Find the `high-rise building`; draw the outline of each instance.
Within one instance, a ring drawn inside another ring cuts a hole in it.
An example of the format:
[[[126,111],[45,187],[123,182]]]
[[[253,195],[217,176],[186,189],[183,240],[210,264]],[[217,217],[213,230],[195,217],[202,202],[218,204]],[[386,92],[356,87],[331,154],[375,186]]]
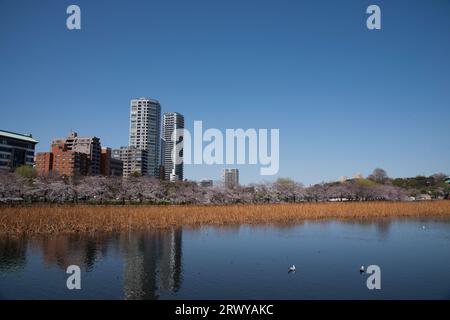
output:
[[[184,117],[182,114],[175,112],[170,112],[168,113],[164,113],[163,118],[162,140],[163,150],[162,149],[163,157],[162,156],[165,175],[165,180],[183,180],[183,162],[182,164],[183,156],[182,151],[178,154],[176,154],[176,145],[182,141],[182,136],[176,141],[175,137],[172,136],[175,131],[179,129],[184,129]],[[178,159],[179,164],[173,161],[174,159]]]
[[[161,108],[160,103],[156,100],[144,98],[140,98],[138,99],[132,99],[130,105],[130,116],[129,139],[129,146],[139,149],[147,151],[147,171],[144,175],[155,176],[159,176],[160,154],[160,142],[161,120]]]
[[[52,142],[52,146],[64,144],[64,149],[68,151],[72,151],[86,154],[89,160],[88,175],[101,175],[101,169],[100,167],[101,163],[101,150],[100,139],[96,137],[78,137],[78,134],[75,132],[71,132],[68,137],[56,139]]]
[[[123,164],[123,176],[128,177],[135,174],[142,175],[146,175],[148,171],[147,163],[148,155],[146,150],[135,148],[137,147],[122,147],[119,149],[112,149],[112,158],[114,159],[121,160]]]
[[[239,170],[237,169],[224,169],[223,172],[222,179],[223,177],[224,186],[227,188],[231,189],[236,187],[239,186]]]
[[[34,160],[35,146],[38,142],[37,140],[33,139],[31,135],[26,135],[0,130],[0,169],[13,171],[18,167],[22,165],[26,165],[33,166]]]

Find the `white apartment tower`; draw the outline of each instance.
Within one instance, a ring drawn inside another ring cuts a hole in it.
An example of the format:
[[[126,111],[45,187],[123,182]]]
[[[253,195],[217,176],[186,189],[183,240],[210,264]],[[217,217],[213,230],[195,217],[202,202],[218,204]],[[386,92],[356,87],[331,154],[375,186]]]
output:
[[[162,151],[162,164],[164,167],[165,176],[165,180],[175,181],[176,180],[183,180],[183,166],[182,159],[183,155],[181,150],[179,155],[175,155],[175,146],[182,141],[182,137],[180,137],[177,142],[172,136],[174,131],[178,129],[184,129],[184,117],[182,114],[175,112],[170,112],[168,113],[164,113],[163,118],[163,125],[162,140],[161,145],[163,146]],[[181,164],[175,164],[173,160],[176,157],[181,157]]]
[[[157,176],[159,173],[160,155],[160,141],[161,119],[161,108],[160,103],[156,100],[145,98],[141,98],[137,99],[132,99],[130,105],[130,117],[129,140],[129,146],[139,149],[147,151],[147,171],[146,175],[153,176]]]

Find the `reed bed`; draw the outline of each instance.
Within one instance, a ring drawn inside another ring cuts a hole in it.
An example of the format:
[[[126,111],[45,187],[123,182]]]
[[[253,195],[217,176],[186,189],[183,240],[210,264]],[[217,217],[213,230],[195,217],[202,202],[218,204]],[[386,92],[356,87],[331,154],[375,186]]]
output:
[[[0,207],[0,235],[35,235],[106,232],[114,232],[155,228],[165,228],[185,226],[196,227],[206,225],[218,226],[244,224],[289,224],[307,220],[330,219],[356,220],[390,218],[450,218],[450,201],[430,201],[428,202],[368,202],[279,204],[207,206],[188,205],[184,206],[167,206],[135,205],[119,206],[115,205],[103,206],[81,205]]]

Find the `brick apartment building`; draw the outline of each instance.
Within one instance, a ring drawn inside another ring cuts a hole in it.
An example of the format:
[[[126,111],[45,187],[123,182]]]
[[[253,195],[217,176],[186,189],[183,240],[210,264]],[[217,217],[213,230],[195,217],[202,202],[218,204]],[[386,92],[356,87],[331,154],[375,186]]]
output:
[[[51,152],[42,152],[37,154],[35,160],[35,166],[36,170],[39,175],[50,175],[50,174],[73,177],[71,176],[100,175],[122,175],[122,162],[119,160],[111,160],[111,149],[104,148],[106,153],[102,154],[102,149],[100,143],[100,139],[96,137],[78,137],[77,133],[73,132],[66,138],[53,140],[51,147]]]
[[[49,175],[51,174],[70,177],[77,176],[83,176],[88,174],[90,162],[87,154],[66,149],[68,148],[64,143],[58,142],[60,143],[52,143],[51,152],[45,152],[37,153],[35,161],[35,169],[39,175]]]
[[[88,175],[100,175],[101,148],[100,139],[96,137],[78,137],[78,134],[75,132],[71,132],[68,137],[64,138],[59,138],[53,141],[51,145],[59,145],[64,144],[66,151],[73,151],[86,154],[89,160]]]

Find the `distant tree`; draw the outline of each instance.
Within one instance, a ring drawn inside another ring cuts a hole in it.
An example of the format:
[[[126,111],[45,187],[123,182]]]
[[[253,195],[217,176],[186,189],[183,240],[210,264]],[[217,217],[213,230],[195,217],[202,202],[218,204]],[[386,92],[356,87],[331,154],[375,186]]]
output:
[[[142,176],[140,172],[136,171],[135,171],[131,173],[131,177],[136,177],[134,178],[141,177]]]
[[[305,199],[308,201],[313,201],[315,202],[327,200],[328,198],[329,193],[330,185],[325,183],[320,183],[322,184],[317,184],[306,188],[305,193]]]
[[[40,176],[34,180],[33,187],[34,187],[32,192],[30,195],[33,199],[35,201],[39,201],[48,202],[49,200],[49,193],[51,190],[49,186],[51,182],[52,181],[56,180],[55,178],[48,176]]]
[[[446,184],[446,185],[443,189],[443,195],[444,199],[450,199],[450,184]]]
[[[16,168],[15,172],[18,176],[29,179],[34,179],[37,175],[35,170],[32,166],[24,165]]]
[[[233,198],[231,189],[226,188],[222,187],[212,187],[214,188],[210,188],[208,195],[208,202],[214,204],[225,204],[232,203],[232,198]]]
[[[75,201],[81,200],[84,201],[88,200],[102,203],[102,202],[113,199],[117,193],[117,183],[116,179],[108,177],[100,176],[88,176],[80,180],[77,185],[74,185]]]
[[[144,201],[144,194],[146,190],[145,184],[143,176],[142,178],[138,172],[134,172],[126,181],[127,185],[126,192],[128,195],[129,200],[137,201],[142,202]]]
[[[17,176],[12,173],[6,171],[0,170],[0,198],[12,198],[17,197],[19,196],[20,184],[17,178]]]
[[[123,178],[119,184],[118,185],[118,191],[116,195],[116,199],[121,201],[123,205],[125,204],[127,200],[131,200],[134,195],[134,187],[136,179],[137,178],[130,177],[132,178]]]
[[[268,183],[262,183],[258,184],[251,185],[253,186],[255,191],[254,196],[254,201],[260,203],[275,203],[280,202],[280,200],[277,193],[272,184]]]
[[[48,192],[47,196],[49,201],[61,203],[74,201],[76,193],[74,191],[75,188],[71,185],[66,183],[63,179],[60,179],[52,181],[48,184]]]
[[[388,176],[385,170],[380,168],[376,168],[368,178],[369,179],[378,183],[384,184],[388,179]]]
[[[141,191],[139,191],[142,196],[144,201],[152,202],[153,203],[157,203],[161,201],[163,199],[164,195],[163,187],[161,185],[160,180],[154,177],[141,177],[140,179],[140,183],[141,183],[143,187]]]
[[[349,200],[353,199],[352,198],[350,191],[348,187],[349,183],[344,183],[332,184],[328,191],[328,199],[335,199],[339,201],[343,201],[344,199]]]
[[[448,175],[447,175],[443,173],[437,173],[430,176],[437,182],[442,182],[440,181],[446,182],[444,181],[448,179]]]
[[[302,185],[296,182],[289,178],[280,178],[273,184],[273,188],[278,197],[280,201],[285,202],[295,202],[301,200],[304,196],[304,190]]]

